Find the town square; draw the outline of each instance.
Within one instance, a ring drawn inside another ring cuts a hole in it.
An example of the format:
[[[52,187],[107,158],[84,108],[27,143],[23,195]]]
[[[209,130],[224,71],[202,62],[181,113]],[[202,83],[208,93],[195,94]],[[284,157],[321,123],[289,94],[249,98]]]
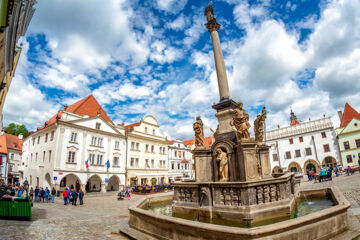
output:
[[[360,55],[360,2],[355,0],[290,1],[258,0],[223,0],[213,1],[163,0],[145,1],[111,0],[104,2],[97,0],[81,1],[59,0],[0,0],[0,76],[2,82],[0,88],[0,239],[280,239],[360,239]]]

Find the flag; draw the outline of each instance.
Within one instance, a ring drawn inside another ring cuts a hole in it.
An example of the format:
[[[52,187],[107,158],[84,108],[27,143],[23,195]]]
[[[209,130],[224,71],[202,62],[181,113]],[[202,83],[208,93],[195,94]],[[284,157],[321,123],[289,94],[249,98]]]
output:
[[[109,167],[110,169],[110,161],[108,159],[106,163],[108,169]]]
[[[90,167],[89,166],[89,158],[85,161],[86,165],[86,168]]]

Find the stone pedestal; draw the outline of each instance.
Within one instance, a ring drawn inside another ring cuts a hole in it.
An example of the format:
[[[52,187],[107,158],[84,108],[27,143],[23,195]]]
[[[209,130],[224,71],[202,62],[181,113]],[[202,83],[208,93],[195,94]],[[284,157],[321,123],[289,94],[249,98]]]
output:
[[[257,180],[261,179],[261,164],[257,156],[257,150],[256,152],[257,143],[252,139],[250,139],[245,141],[245,140],[240,143],[236,145],[237,153],[237,159],[239,167],[240,175],[240,181],[250,181]]]
[[[271,178],[272,176],[271,165],[269,155],[269,149],[270,147],[265,145],[261,145],[259,146],[258,147],[258,156],[260,160],[261,168],[262,178]]]
[[[213,174],[212,161],[212,157],[211,150],[207,149],[197,149],[192,151],[195,163],[195,178],[197,182],[206,182],[213,181],[214,179]]]

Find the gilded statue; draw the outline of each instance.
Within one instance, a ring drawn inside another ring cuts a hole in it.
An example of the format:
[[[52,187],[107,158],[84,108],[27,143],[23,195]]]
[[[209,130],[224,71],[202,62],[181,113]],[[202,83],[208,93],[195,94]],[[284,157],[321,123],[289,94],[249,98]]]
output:
[[[228,173],[228,160],[226,152],[223,152],[219,147],[216,152],[216,159],[218,163],[219,161],[219,171],[220,181],[228,181],[229,178]]]
[[[264,137],[264,125],[266,117],[266,109],[264,106],[260,114],[258,114],[256,120],[255,119],[254,124],[255,140],[258,142],[262,142]]]
[[[232,121],[230,123],[233,127],[234,125],[237,131],[237,141],[239,142],[243,139],[248,139],[250,138],[249,129],[251,125],[250,126],[249,120],[249,116],[245,111],[243,108],[243,104],[244,103],[240,102],[238,103],[238,107],[234,109],[234,112]]]
[[[196,121],[193,125],[193,127],[195,134],[195,149],[205,149],[206,147],[204,140],[203,123],[200,116],[198,116],[196,117]]]

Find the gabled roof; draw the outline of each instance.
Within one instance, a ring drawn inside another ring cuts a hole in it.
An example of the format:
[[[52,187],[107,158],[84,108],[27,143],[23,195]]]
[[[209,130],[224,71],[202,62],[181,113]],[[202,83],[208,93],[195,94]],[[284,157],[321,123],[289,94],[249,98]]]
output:
[[[18,138],[18,136],[13,135],[5,133],[4,134],[0,136],[0,153],[8,154],[8,149],[19,150],[17,151],[22,151],[23,140]]]
[[[107,121],[113,125],[115,125],[114,124],[92,94],[88,96],[71,105],[67,107],[64,111],[73,113],[79,115],[83,116],[86,115],[90,117],[96,117],[100,112],[100,116]],[[50,120],[46,122],[46,125],[42,125],[44,126],[38,128],[38,130],[42,129],[55,123],[56,123],[57,118],[60,119],[62,114],[63,110],[60,110],[58,113],[53,116]]]
[[[343,127],[347,126],[348,123],[354,118],[359,119],[360,121],[360,114],[353,108],[347,103],[346,102],[343,115],[341,120],[340,127],[340,128]]]
[[[126,132],[132,131],[135,126],[139,126],[141,122],[136,122],[138,123],[135,123],[124,126],[124,128]]]
[[[204,140],[206,147],[208,147],[212,145],[215,141],[214,137],[212,136],[208,136],[210,137],[205,137]],[[195,142],[195,139],[192,139],[184,141],[184,145],[187,147],[191,147]]]

